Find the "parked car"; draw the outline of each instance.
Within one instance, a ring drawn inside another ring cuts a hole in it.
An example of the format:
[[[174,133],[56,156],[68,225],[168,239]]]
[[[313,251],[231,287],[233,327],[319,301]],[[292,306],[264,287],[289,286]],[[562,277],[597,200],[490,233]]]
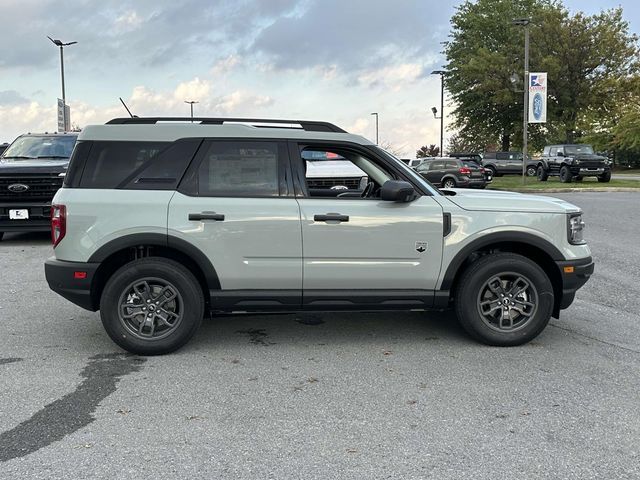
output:
[[[425,162],[417,167],[416,172],[426,179],[434,185],[445,188],[462,188],[466,187],[481,188],[485,188],[487,184],[487,179],[485,175],[485,169],[473,161],[444,157],[436,157]]]
[[[585,144],[564,144],[560,145],[551,145],[545,146],[543,153],[537,164],[537,176],[539,181],[546,181],[549,176],[559,176],[562,183],[569,183],[573,180],[580,181],[586,176],[596,176],[599,182],[609,182],[611,178],[611,162],[607,157],[594,154],[593,146]]]
[[[365,188],[368,182],[367,175],[350,161],[339,155],[331,152],[321,151],[305,150],[302,153],[306,168],[305,172],[308,188],[314,191],[315,196],[336,196],[347,191],[360,192]]]
[[[43,134],[28,133],[20,136],[5,150],[0,158],[0,241],[5,232],[46,231],[50,230],[50,207],[51,201],[56,192],[62,185],[68,163],[77,138],[77,133]]]
[[[415,170],[416,168],[427,160],[434,157],[421,157],[423,158],[408,159],[405,161],[403,160],[409,167]]]
[[[488,184],[492,182],[493,178],[493,170],[491,169],[484,168],[482,161],[482,155],[475,153],[463,153],[459,152],[457,153],[453,153],[448,156],[451,158],[455,158],[461,160],[474,162],[475,165],[479,168],[483,168],[484,170],[486,182]]]
[[[201,119],[194,123],[163,123],[163,118],[127,118],[85,128],[79,136],[64,183],[54,199],[51,223],[54,257],[45,262],[46,279],[53,290],[83,308],[99,312],[108,335],[121,347],[137,354],[163,354],[183,346],[196,332],[206,312],[267,312],[355,310],[427,310],[453,307],[463,327],[471,336],[486,344],[506,346],[522,344],[537,336],[550,320],[571,304],[577,291],[594,271],[590,251],[583,238],[583,222],[580,208],[558,199],[506,192],[439,191],[399,160],[362,137],[323,122],[275,120]],[[305,175],[307,151],[338,155],[365,173],[369,181],[362,191],[345,191],[334,197],[317,196]],[[250,122],[271,123],[271,127],[250,127]]]
[[[506,152],[485,152],[482,163],[484,167],[492,172],[493,176],[512,175],[522,175],[523,169],[523,156],[522,152],[514,151]],[[527,176],[535,176],[537,171],[537,162],[527,155],[527,163],[525,172]]]

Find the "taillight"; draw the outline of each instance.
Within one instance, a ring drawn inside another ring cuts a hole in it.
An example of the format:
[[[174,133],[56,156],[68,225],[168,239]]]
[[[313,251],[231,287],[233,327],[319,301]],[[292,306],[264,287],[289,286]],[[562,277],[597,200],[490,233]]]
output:
[[[480,167],[480,171],[481,173],[485,173],[485,169],[482,167]]]
[[[64,237],[66,233],[66,207],[63,205],[59,205],[53,204],[51,207],[51,236],[54,249]]]
[[[471,174],[471,170],[469,168],[465,167],[461,167],[460,169],[459,167],[459,173],[467,175],[469,175]]]

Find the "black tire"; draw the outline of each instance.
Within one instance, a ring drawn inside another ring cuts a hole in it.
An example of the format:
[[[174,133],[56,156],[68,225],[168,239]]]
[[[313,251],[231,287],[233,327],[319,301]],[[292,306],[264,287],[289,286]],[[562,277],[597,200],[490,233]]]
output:
[[[561,183],[571,183],[572,181],[572,175],[570,170],[568,166],[567,167],[566,165],[561,167],[559,174],[560,178]]]
[[[179,263],[169,259],[158,257],[150,257],[127,263],[115,272],[108,280],[102,293],[100,301],[100,312],[103,325],[111,339],[122,348],[132,353],[143,355],[157,355],[169,353],[176,350],[188,342],[200,326],[204,315],[204,298],[202,290],[194,275]],[[152,307],[156,315],[150,322],[151,336],[144,337],[144,327],[136,334],[133,324],[141,325]],[[167,313],[176,317],[173,327],[157,317]],[[159,287],[165,296],[169,292],[175,295],[173,302],[158,293]],[[122,302],[135,308],[123,307],[122,311],[128,313],[120,315]],[[147,290],[147,295],[143,295],[143,290]],[[124,319],[125,314],[130,318]],[[140,286],[146,284],[146,288]]]
[[[540,181],[544,182],[548,180],[548,174],[544,167],[541,165],[537,167],[537,177],[538,181]]]
[[[611,178],[611,171],[609,171],[597,177],[599,183],[606,183],[610,182]]]
[[[456,188],[456,182],[455,180],[451,178],[448,178],[442,181],[443,188]]]
[[[536,166],[535,165],[531,165],[526,167],[526,175],[530,177],[536,176],[537,172]]]
[[[553,287],[547,275],[538,264],[523,256],[512,253],[495,253],[483,257],[471,264],[462,275],[455,293],[455,310],[460,323],[470,336],[485,344],[496,346],[514,346],[526,343],[539,335],[549,322],[553,310],[554,300]],[[501,297],[490,288],[488,283],[505,278],[505,286],[498,282],[500,289],[505,294]],[[503,308],[509,309],[505,315],[514,316],[511,328],[502,328],[503,316]],[[530,287],[510,298],[508,293],[524,283]],[[509,278],[517,278],[510,287],[508,283]],[[516,307],[526,310],[529,315],[522,314]],[[490,311],[484,314],[481,309],[489,307]],[[536,307],[523,306],[527,301]],[[511,302],[508,307],[503,305],[504,300]],[[489,300],[487,295],[495,295],[495,299]],[[494,310],[499,318],[492,317]],[[490,323],[492,318],[499,324]]]
[[[499,176],[497,172],[495,167],[491,166],[486,166],[485,169],[489,171],[492,177],[497,177]]]

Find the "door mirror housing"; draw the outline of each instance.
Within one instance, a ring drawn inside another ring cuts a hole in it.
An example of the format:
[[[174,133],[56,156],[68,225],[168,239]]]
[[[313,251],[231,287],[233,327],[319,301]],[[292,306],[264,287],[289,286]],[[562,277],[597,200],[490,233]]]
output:
[[[558,151],[557,153],[557,157],[558,156],[564,157],[564,152],[562,151]]]
[[[397,180],[387,180],[382,186],[380,192],[381,199],[384,201],[403,202],[405,203],[413,201],[416,197],[416,193],[414,187],[409,182]]]

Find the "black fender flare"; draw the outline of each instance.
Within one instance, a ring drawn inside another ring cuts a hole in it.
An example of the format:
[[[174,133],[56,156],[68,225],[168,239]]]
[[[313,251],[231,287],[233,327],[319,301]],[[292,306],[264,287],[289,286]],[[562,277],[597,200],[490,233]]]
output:
[[[157,246],[175,249],[176,250],[192,259],[201,269],[205,277],[208,286],[210,290],[220,290],[221,286],[217,272],[207,256],[198,248],[186,241],[176,237],[164,234],[156,233],[139,233],[122,236],[109,242],[102,246],[91,255],[88,261],[90,263],[99,263],[103,262],[110,256],[115,253],[124,249],[144,245]]]
[[[440,286],[440,290],[449,290],[453,285],[454,280],[458,272],[467,258],[475,251],[480,250],[493,244],[506,243],[516,243],[533,246],[546,253],[555,261],[562,261],[566,260],[563,254],[550,242],[532,233],[520,232],[495,232],[476,239],[461,249],[455,256],[448,266]]]

